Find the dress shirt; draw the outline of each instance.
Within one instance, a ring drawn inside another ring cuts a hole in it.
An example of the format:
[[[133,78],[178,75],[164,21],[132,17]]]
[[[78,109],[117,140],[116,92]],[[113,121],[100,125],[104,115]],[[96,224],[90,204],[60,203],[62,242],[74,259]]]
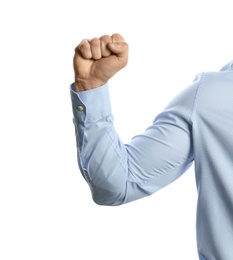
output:
[[[197,247],[200,260],[233,260],[233,61],[224,66],[219,72],[205,72],[198,74],[192,84],[179,93],[154,120],[152,124],[143,133],[136,136],[127,144],[123,144],[114,128],[114,124],[109,95],[109,88],[107,84],[95,89],[76,93],[71,86],[71,95],[76,136],[79,168],[90,188],[93,199],[99,205],[119,205],[136,200],[154,193],[177,179],[194,163],[197,190],[198,194],[196,227],[197,235]]]

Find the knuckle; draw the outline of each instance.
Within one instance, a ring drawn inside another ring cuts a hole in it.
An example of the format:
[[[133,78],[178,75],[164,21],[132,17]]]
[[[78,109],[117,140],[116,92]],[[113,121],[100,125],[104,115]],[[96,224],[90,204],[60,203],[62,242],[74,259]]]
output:
[[[94,38],[90,40],[90,44],[93,46],[97,46],[101,43],[100,42],[99,38]]]
[[[91,56],[90,46],[88,42],[85,42],[79,45],[79,51],[82,55],[83,57],[87,58],[91,58],[92,54]]]
[[[90,47],[90,46],[87,40],[83,40],[79,45],[77,48],[81,51],[88,51]]]
[[[112,40],[110,35],[104,35],[100,37],[101,42],[106,43],[113,41]]]
[[[114,33],[112,36],[112,41],[120,42],[125,40],[124,39],[119,33]]]
[[[82,51],[88,51],[89,49],[89,45],[85,44],[83,44],[79,46],[79,50]]]

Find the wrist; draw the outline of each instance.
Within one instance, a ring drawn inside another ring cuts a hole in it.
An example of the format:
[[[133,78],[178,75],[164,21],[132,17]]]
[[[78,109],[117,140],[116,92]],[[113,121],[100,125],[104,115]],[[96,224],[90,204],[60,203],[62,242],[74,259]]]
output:
[[[85,91],[93,89],[101,86],[105,84],[107,82],[102,82],[94,80],[88,80],[76,79],[74,83],[74,90],[77,92]]]

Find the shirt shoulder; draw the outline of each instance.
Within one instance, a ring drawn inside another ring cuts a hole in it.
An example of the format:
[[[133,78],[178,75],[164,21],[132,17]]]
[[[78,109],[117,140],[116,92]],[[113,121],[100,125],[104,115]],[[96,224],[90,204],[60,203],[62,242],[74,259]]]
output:
[[[220,72],[223,71],[233,71],[233,60],[231,61],[225,65],[224,65],[220,71]]]
[[[228,115],[233,113],[232,105],[233,87],[232,89],[233,81],[233,60],[227,64],[219,71],[212,71],[202,73],[201,81],[199,85],[195,100],[195,103],[192,115],[192,119],[196,118],[197,113],[201,118],[209,118],[211,117],[215,118],[217,114],[223,116],[224,113]]]

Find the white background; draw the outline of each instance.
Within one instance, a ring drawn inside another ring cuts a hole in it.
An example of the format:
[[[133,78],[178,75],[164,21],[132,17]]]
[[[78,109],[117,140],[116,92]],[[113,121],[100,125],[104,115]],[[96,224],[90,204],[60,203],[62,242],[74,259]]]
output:
[[[196,196],[194,169],[192,168],[181,178],[171,185],[149,197],[120,207],[110,207],[98,206],[92,201],[89,189],[79,172],[76,160],[76,150],[69,89],[73,79],[72,59],[75,46],[84,38],[98,37],[104,34],[121,33],[129,44],[130,50],[129,65],[110,80],[112,105],[117,129],[124,143],[145,129],[173,96],[192,82],[196,74],[203,71],[218,70],[232,59],[232,12],[231,1],[199,0],[128,1],[86,0],[6,1],[2,0],[0,6],[0,152],[0,260],[17,259],[70,260],[77,259],[88,260],[92,259],[105,260],[126,259],[193,260],[197,259],[195,234],[195,218]]]

